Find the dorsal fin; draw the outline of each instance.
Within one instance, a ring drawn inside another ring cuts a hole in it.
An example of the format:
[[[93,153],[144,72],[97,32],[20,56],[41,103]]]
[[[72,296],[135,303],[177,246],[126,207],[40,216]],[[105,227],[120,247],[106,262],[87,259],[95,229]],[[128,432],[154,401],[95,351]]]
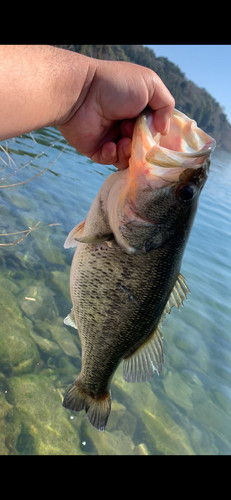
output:
[[[162,315],[161,321],[163,320],[166,314],[170,314],[172,307],[175,306],[179,309],[179,308],[182,304],[183,307],[183,300],[187,300],[187,293],[191,293],[186,283],[186,279],[184,277],[181,273],[179,273],[174,286],[167,302]]]

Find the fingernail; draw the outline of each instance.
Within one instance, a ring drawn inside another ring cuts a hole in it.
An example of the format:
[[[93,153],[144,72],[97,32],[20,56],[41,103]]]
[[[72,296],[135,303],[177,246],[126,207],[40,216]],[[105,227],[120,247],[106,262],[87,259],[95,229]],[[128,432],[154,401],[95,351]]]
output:
[[[107,147],[104,147],[102,151],[102,156],[103,158],[109,160],[107,159],[115,158],[116,154],[116,145],[114,145],[114,148],[111,144],[110,146],[110,149],[107,149]]]
[[[170,118],[167,122],[166,126],[164,130],[163,135],[165,135],[169,134],[170,128]]]
[[[131,154],[131,140],[129,140],[129,143],[123,147],[121,148],[123,152],[124,157],[126,157],[126,158],[130,156]]]

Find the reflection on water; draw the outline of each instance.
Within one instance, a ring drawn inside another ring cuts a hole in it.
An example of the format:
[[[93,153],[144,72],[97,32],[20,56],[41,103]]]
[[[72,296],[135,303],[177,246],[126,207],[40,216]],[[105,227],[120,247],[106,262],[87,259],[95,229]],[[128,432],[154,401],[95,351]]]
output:
[[[112,409],[106,432],[100,433],[90,425],[84,412],[69,412],[62,407],[63,395],[81,369],[81,348],[77,331],[63,324],[63,318],[70,312],[69,278],[70,266],[74,250],[64,250],[63,246],[67,233],[80,221],[84,219],[96,194],[106,178],[115,168],[93,163],[68,146],[48,171],[31,182],[10,188],[0,189],[1,205],[0,233],[4,234],[27,230],[40,223],[19,245],[0,247],[0,305],[1,311],[0,334],[0,454],[197,454],[231,454],[231,343],[230,322],[231,274],[230,269],[231,155],[218,150],[213,155],[209,178],[202,193],[198,212],[183,261],[182,272],[192,293],[180,313],[174,308],[163,324],[165,355],[163,371],[149,382],[138,384],[126,384],[122,378],[122,366],[117,371],[112,382]],[[1,184],[13,184],[34,177],[54,161],[65,146],[65,141],[56,129],[41,129],[33,134],[35,140],[29,135],[2,143],[3,148],[8,148],[11,160],[1,150],[0,174]],[[0,243],[12,243],[23,235],[0,236]]]

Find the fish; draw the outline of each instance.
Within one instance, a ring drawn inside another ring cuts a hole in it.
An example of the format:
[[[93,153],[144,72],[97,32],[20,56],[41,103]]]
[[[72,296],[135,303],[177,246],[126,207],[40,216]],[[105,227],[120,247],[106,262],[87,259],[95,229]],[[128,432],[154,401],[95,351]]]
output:
[[[208,176],[211,155],[216,145],[215,140],[199,128],[196,122],[181,112],[175,109],[170,120],[170,131],[165,137],[155,130],[153,122],[153,111],[148,107],[136,118],[132,140],[132,150],[128,168],[112,173],[105,181],[93,202],[85,220],[79,223],[69,234],[64,244],[65,248],[77,247],[73,257],[70,275],[70,291],[73,308],[63,323],[77,329],[81,341],[82,353],[81,372],[64,396],[63,407],[79,412],[84,409],[91,424],[100,431],[104,431],[110,414],[111,406],[111,384],[112,378],[119,365],[123,362],[123,378],[125,382],[138,383],[150,380],[155,373],[160,374],[164,357],[164,348],[161,327],[164,317],[171,312],[173,306],[180,307],[190,291],[180,270],[184,252],[197,210],[200,194]]]

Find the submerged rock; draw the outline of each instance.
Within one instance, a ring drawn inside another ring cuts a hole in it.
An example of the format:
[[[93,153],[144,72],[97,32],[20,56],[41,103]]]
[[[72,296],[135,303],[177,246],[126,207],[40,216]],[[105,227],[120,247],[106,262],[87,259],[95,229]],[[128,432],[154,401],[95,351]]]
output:
[[[55,319],[58,313],[54,298],[54,292],[42,283],[36,284],[37,285],[32,285],[25,288],[21,291],[18,297],[20,307],[29,319],[32,315],[34,320],[38,319],[41,320],[47,319],[51,321]]]
[[[115,400],[112,400],[111,408],[111,412],[110,417],[107,424],[107,431],[110,432],[116,429],[121,427],[117,425],[119,421],[126,411],[126,407]]]
[[[193,405],[191,397],[194,390],[182,379],[181,375],[177,372],[169,371],[167,377],[163,381],[164,386],[167,396],[173,400],[177,404],[183,408],[187,410],[193,410]]]
[[[171,454],[190,455],[195,453],[191,446],[190,442],[185,431],[171,418],[166,407],[152,391],[150,383],[148,382],[140,384],[127,384],[123,381],[121,372],[117,372],[115,376],[114,383],[120,390],[122,389],[128,401],[128,406],[133,409],[133,413],[137,415],[137,418],[140,418],[145,429],[149,446],[150,453],[155,454]]]
[[[51,278],[53,282],[57,287],[63,295],[65,297],[69,297],[70,295],[70,271],[69,267],[66,267],[66,271],[61,271],[55,270],[51,271]]]
[[[222,450],[222,445],[220,445],[220,454],[226,453],[226,446],[230,451],[231,433],[231,417],[223,409],[219,401],[218,406],[210,397],[207,392],[207,397],[201,398],[194,406],[194,417],[198,422],[198,423],[206,425],[209,431],[213,433],[224,441],[225,445],[224,450]],[[206,394],[205,390],[203,394]]]
[[[0,333],[0,364],[2,372],[11,375],[16,372],[19,373],[29,371],[39,359],[39,353],[35,344],[30,335],[28,327],[24,323],[21,312],[14,296],[9,289],[0,287],[0,308],[1,312]]]
[[[20,292],[20,288],[15,282],[10,280],[10,279],[3,276],[1,276],[0,279],[0,289],[6,289],[10,291],[11,292],[16,295],[17,294]]]
[[[57,375],[56,382],[55,381],[56,385],[57,386],[61,388],[65,385],[67,384],[71,385],[73,381],[77,376],[80,371],[81,367],[81,358],[79,358],[79,367],[75,366],[74,365],[71,361],[71,358],[70,358],[66,356],[60,356],[60,357],[48,359],[47,364],[50,367],[54,370]],[[79,414],[76,415],[79,417]]]
[[[5,422],[5,418],[11,408],[11,405],[6,401],[5,396],[4,394],[0,392],[0,455],[7,455],[9,452],[5,444],[6,440],[7,432],[7,427]]]
[[[66,264],[64,256],[64,252],[60,243],[60,236],[56,234],[52,231],[52,227],[43,227],[38,231],[32,231],[31,233],[35,240],[36,240],[36,244],[38,248],[43,256],[47,261],[52,263],[64,265]],[[57,242],[57,245],[54,243]]]
[[[53,338],[59,345],[62,349],[64,353],[68,356],[76,358],[80,357],[79,349],[77,347],[75,343],[71,334],[65,326],[62,319],[58,318],[56,322],[49,324],[49,329]]]
[[[134,455],[134,444],[131,438],[127,436],[120,430],[116,430],[109,432],[106,429],[104,432],[100,432],[94,429],[87,421],[84,428],[85,430],[85,435],[86,443],[89,437],[94,444],[94,445],[99,455]]]
[[[148,455],[151,453],[149,453],[147,448],[145,444],[143,443],[141,443],[135,447],[134,450],[134,455]]]
[[[42,351],[51,356],[58,356],[62,354],[62,351],[59,345],[55,342],[36,334],[33,330],[30,330],[30,334],[32,338],[33,338],[35,342]]]
[[[30,374],[10,378],[8,382],[9,386],[8,395],[14,410],[11,420],[13,424],[17,426],[19,421],[21,426],[21,431],[17,438],[15,445],[15,451],[20,454],[24,454],[26,449],[26,454],[52,455],[84,454],[81,450],[79,437],[75,429],[72,425],[67,413],[63,407],[59,391],[47,375],[42,372],[38,374]]]

